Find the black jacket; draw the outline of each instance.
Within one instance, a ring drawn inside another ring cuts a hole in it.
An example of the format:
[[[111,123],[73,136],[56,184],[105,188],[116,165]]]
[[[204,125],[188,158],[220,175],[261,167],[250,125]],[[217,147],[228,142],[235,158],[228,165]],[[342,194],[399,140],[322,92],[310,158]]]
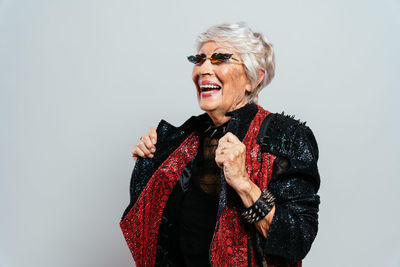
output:
[[[291,117],[280,114],[271,114],[266,117],[259,131],[258,140],[263,152],[267,152],[277,156],[274,165],[273,175],[267,189],[276,197],[276,210],[266,239],[259,233],[253,243],[260,255],[264,256],[269,263],[275,263],[276,267],[282,262],[297,262],[303,259],[309,251],[317,233],[319,197],[317,193],[320,185],[320,179],[317,168],[318,152],[318,147],[312,132],[308,127]],[[132,176],[130,190],[132,200],[124,213],[123,219],[134,204],[150,178],[160,164],[187,138],[190,133],[196,130],[209,119],[207,114],[191,118],[179,127],[175,127],[162,120],[157,128],[158,140],[156,147],[158,152],[152,160],[144,159],[138,159]],[[176,266],[175,257],[171,252],[176,250],[168,237],[176,233],[174,212],[171,208],[174,201],[179,201],[180,186],[175,186],[173,196],[169,199],[163,215],[158,236],[156,265],[165,266]],[[236,135],[242,141],[257,110],[257,105],[249,104],[228,114],[232,117],[226,129]],[[219,210],[222,210],[226,196],[226,182],[222,180],[222,187]],[[177,185],[182,185],[182,181],[190,178],[190,170],[185,169]],[[136,176],[140,172],[140,177]]]

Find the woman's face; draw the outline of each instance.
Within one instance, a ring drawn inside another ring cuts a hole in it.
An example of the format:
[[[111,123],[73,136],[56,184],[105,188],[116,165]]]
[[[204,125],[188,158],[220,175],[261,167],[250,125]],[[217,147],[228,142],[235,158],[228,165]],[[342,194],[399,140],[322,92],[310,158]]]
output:
[[[251,84],[246,75],[243,63],[230,59],[228,61],[216,65],[207,60],[200,65],[195,65],[193,69],[192,77],[197,89],[197,95],[200,108],[213,117],[224,117],[225,113],[239,108],[245,105],[247,101],[245,94],[246,91],[251,91]],[[205,54],[208,58],[215,53],[226,53],[233,54],[233,58],[240,59],[239,55],[226,43],[217,43],[213,41],[205,42],[198,53],[200,54]]]

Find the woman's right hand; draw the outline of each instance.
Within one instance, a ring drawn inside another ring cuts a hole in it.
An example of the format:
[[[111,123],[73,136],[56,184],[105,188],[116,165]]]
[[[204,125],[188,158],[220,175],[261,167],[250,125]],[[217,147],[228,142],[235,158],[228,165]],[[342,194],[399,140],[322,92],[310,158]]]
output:
[[[134,162],[136,162],[136,161],[138,157],[147,158],[153,158],[155,151],[156,150],[155,145],[157,142],[157,133],[155,128],[151,127],[149,130],[149,134],[146,134],[141,137],[139,142],[134,146],[132,147],[132,151],[131,151]]]

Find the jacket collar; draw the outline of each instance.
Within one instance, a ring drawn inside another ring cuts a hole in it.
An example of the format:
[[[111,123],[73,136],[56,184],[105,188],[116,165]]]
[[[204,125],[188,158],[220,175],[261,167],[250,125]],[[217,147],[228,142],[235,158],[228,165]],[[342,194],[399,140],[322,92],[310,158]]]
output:
[[[231,118],[229,122],[227,127],[227,131],[229,131],[236,135],[239,139],[241,142],[245,136],[247,132],[251,122],[254,118],[258,111],[258,106],[253,103],[249,103],[244,106],[236,110],[226,113],[227,116],[231,116]]]
[[[231,117],[226,126],[226,132],[230,132],[235,135],[242,141],[246,134],[251,122],[254,118],[258,111],[258,105],[254,103],[249,103],[244,106],[238,109],[226,113],[226,115]],[[193,116],[184,123],[184,124],[177,128],[174,128],[178,131],[188,131],[187,133],[194,131],[199,131],[197,132],[203,133],[210,125],[214,125],[211,119],[207,113],[202,114],[197,116]]]

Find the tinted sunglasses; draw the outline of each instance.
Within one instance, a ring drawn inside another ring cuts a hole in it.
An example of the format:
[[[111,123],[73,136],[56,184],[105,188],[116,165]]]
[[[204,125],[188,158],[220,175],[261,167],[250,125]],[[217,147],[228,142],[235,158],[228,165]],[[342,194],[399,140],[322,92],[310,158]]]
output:
[[[208,57],[204,54],[200,54],[189,56],[187,58],[190,62],[197,65],[202,65],[200,64],[204,63],[208,58],[212,64],[218,64],[223,63],[230,59],[232,59],[239,62],[239,60],[232,57],[233,54],[223,53],[215,53],[210,57]]]

